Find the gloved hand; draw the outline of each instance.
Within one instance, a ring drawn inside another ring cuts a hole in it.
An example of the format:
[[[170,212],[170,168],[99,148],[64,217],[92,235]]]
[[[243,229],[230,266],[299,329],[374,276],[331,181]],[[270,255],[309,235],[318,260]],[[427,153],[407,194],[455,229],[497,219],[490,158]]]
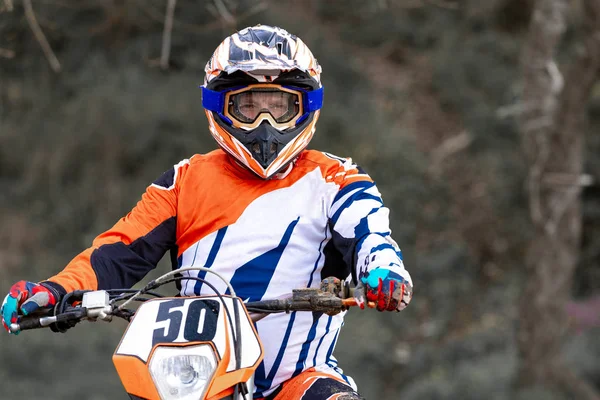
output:
[[[355,297],[361,309],[364,309],[365,301],[368,304],[373,304],[378,311],[401,311],[408,305],[412,297],[412,287],[409,281],[397,273],[386,268],[378,267],[364,273],[360,278],[355,290]]]
[[[18,322],[19,310],[23,315],[27,315],[41,308],[53,307],[59,299],[60,295],[56,289],[49,285],[43,283],[41,284],[25,281],[19,281],[12,286],[9,293],[5,298],[2,304],[0,311],[2,315],[2,324],[6,330],[10,332],[9,328],[10,324]]]

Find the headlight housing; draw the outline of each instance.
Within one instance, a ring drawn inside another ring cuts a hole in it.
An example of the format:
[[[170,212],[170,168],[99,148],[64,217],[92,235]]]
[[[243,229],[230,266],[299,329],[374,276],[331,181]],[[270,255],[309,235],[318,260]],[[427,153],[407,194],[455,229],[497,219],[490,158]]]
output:
[[[213,348],[209,344],[194,346],[172,347],[157,347],[149,363],[149,369],[153,380],[161,397],[166,400],[196,400],[204,396],[213,377],[218,364]]]

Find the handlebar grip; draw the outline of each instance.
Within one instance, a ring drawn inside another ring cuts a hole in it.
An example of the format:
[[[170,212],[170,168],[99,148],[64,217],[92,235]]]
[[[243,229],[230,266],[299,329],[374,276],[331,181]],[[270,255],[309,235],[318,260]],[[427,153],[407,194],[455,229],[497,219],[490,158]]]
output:
[[[29,318],[23,318],[19,323],[11,324],[10,327],[11,332],[15,333],[16,332],[26,330],[37,329],[42,327],[39,317],[33,317]]]

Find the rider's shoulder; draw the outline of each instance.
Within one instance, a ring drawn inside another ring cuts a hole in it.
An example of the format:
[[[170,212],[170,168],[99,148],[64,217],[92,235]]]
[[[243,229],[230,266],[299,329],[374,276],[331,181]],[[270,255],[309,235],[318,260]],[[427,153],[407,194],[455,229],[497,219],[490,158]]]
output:
[[[192,155],[189,159],[190,165],[196,165],[210,163],[220,163],[226,160],[228,156],[224,151],[220,149],[216,149],[207,153],[199,153]]]
[[[215,166],[222,165],[222,163],[227,162],[227,154],[219,149],[218,150],[214,150],[207,153],[198,153],[193,155],[187,159],[182,160],[178,165],[184,166],[184,167],[192,169],[205,168]]]
[[[299,158],[299,162],[314,163],[328,167],[338,167],[345,164],[351,159],[348,157],[341,157],[327,152],[316,150],[304,150]]]
[[[170,169],[164,172],[157,180],[153,182],[153,186],[165,189],[170,189],[175,187],[175,183],[181,181],[185,175],[190,175],[194,176],[200,173],[206,172],[206,168],[214,168],[215,164],[219,164],[223,162],[227,156],[224,152],[217,150],[204,154],[195,154],[188,158],[186,158],[173,165]]]

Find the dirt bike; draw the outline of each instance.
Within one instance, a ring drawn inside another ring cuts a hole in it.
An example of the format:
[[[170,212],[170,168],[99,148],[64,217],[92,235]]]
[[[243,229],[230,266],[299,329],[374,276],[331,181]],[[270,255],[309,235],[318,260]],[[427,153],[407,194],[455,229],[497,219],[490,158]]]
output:
[[[177,269],[149,282],[144,288],[70,292],[54,308],[35,315],[22,316],[19,323],[9,326],[12,332],[48,327],[64,332],[80,321],[110,321],[115,317],[125,319],[129,324],[113,356],[113,361],[124,387],[131,399],[156,400],[251,400],[254,389],[253,375],[263,358],[262,344],[253,323],[271,313],[298,311],[323,312],[332,316],[358,304],[352,296],[351,289],[337,278],[325,278],[320,288],[296,289],[289,298],[243,303],[229,283],[217,273],[201,266]],[[214,295],[186,297],[166,297],[155,291],[158,287],[183,280],[200,280],[214,291]],[[180,275],[187,271],[205,271],[219,277],[227,286],[229,295],[219,293],[215,287],[203,279]],[[125,308],[134,302],[142,302],[137,310]]]

